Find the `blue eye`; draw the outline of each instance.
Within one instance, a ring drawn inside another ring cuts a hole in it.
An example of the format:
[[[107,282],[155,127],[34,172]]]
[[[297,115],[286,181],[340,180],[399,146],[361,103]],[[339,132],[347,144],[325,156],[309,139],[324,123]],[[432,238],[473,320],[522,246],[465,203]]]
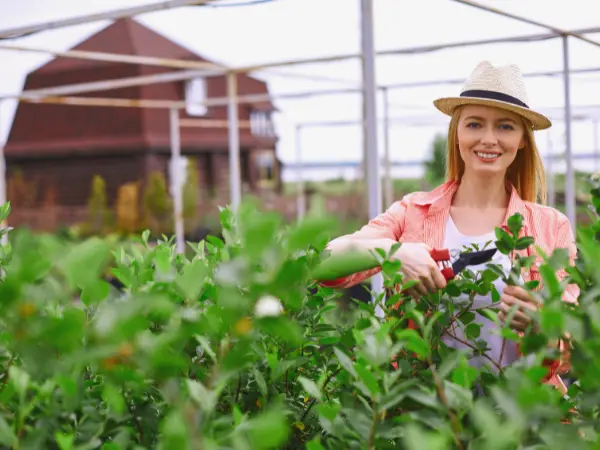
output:
[[[472,122],[467,124],[467,127],[472,128],[476,128],[480,126],[480,124],[476,122]]]
[[[500,128],[504,130],[514,130],[514,127],[512,125],[506,124],[502,124],[501,126],[500,124]]]

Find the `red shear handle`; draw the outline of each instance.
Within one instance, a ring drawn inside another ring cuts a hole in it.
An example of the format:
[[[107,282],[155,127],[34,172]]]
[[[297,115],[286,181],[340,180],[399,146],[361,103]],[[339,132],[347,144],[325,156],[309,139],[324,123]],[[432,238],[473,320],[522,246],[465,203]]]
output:
[[[450,261],[450,253],[448,249],[434,249],[432,250],[431,250],[430,254],[433,260],[437,262],[444,261]]]
[[[434,249],[429,253],[434,261],[442,263],[441,272],[444,277],[447,281],[454,279],[455,275],[454,271],[450,265],[450,253],[448,249]]]

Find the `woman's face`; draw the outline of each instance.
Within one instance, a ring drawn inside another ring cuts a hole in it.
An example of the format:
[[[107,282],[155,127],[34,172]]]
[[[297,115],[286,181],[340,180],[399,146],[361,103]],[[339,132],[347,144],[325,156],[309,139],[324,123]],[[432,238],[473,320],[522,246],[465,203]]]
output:
[[[497,108],[475,105],[468,105],[461,108],[457,130],[457,138],[459,151],[465,166],[465,174],[469,172],[491,176],[498,175],[504,176],[508,168],[515,159],[518,151],[525,146],[525,130],[523,122],[520,116],[514,113]]]

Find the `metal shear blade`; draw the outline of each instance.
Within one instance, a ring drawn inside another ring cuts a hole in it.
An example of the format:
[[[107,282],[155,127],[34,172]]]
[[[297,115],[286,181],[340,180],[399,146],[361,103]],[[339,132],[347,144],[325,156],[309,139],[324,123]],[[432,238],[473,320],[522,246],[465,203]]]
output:
[[[479,265],[491,260],[497,251],[496,247],[491,249],[474,252],[469,252],[461,253],[459,257],[452,265],[453,270],[455,274],[459,273],[467,267]]]

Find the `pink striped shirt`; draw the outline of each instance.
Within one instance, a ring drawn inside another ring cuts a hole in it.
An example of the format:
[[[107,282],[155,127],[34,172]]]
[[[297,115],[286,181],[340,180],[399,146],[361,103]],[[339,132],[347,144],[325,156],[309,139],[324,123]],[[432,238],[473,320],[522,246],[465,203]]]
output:
[[[343,238],[348,240],[377,239],[390,239],[400,242],[421,242],[438,249],[443,245],[446,222],[449,216],[452,199],[458,186],[457,182],[449,181],[430,192],[416,192],[408,195],[393,204],[389,209],[372,220],[358,231]],[[575,260],[577,251],[573,232],[568,218],[556,209],[521,199],[515,188],[511,184],[511,193],[506,215],[502,226],[507,228],[507,219],[516,213],[520,213],[524,217],[521,235],[532,236],[543,252],[549,256],[557,248],[568,249],[571,265]],[[330,287],[350,287],[376,274],[381,269],[377,268],[338,279],[324,284]],[[522,274],[524,281],[534,280],[541,281],[539,266],[542,260],[531,245],[528,249],[518,252],[523,256],[534,256],[536,261],[529,270]],[[556,372],[547,382],[566,392],[564,384],[557,374],[568,370],[568,362],[565,358]],[[571,284],[566,287],[563,297],[564,301],[576,303],[579,295],[578,285]],[[566,271],[562,270],[556,273],[560,280],[566,276]],[[566,348],[563,344],[564,355],[568,357]]]

